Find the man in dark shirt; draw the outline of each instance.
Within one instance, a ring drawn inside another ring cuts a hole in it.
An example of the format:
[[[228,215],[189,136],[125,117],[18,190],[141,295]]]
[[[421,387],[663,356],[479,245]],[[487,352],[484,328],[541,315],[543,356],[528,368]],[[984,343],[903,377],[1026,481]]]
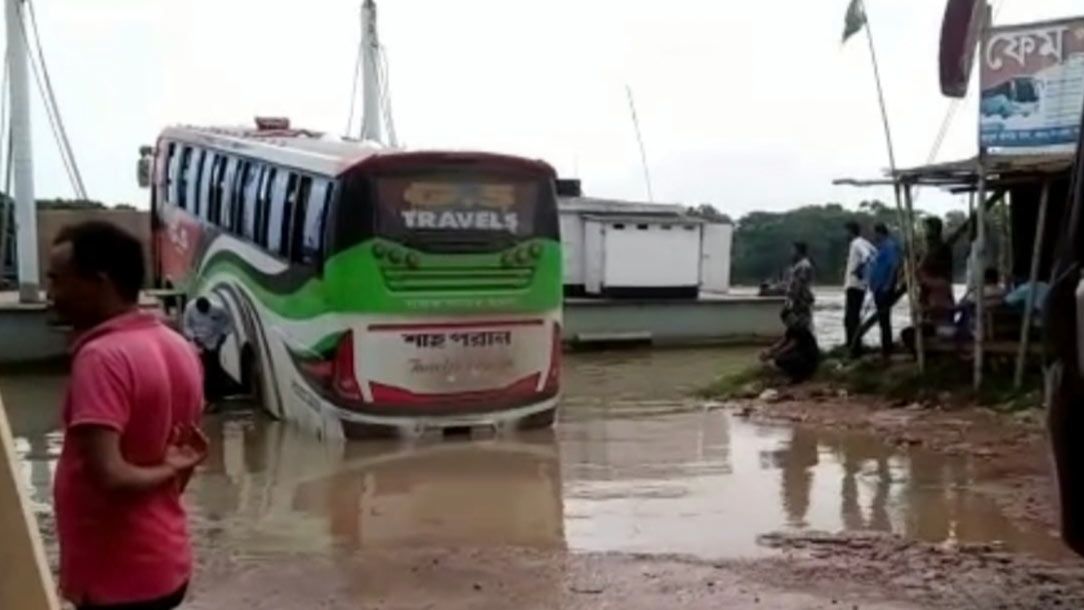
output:
[[[1084,443],[1079,442],[1084,425],[1084,272],[1084,150],[1084,132],[1082,132],[1071,187],[1070,208],[1063,217],[1063,231],[1054,268],[1044,316],[1046,347],[1047,402],[1049,409],[1049,425],[1060,494],[1063,538],[1068,546],[1079,554],[1084,555]]]

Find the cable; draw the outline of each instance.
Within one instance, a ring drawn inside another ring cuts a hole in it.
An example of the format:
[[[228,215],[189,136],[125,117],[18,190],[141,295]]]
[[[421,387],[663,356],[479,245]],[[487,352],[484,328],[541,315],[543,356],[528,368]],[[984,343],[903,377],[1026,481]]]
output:
[[[24,0],[29,9],[29,15],[35,39],[35,46],[44,82],[45,89],[42,93],[43,97],[47,96],[47,106],[51,106],[52,112],[55,116],[56,134],[62,149],[62,154],[67,156],[77,196],[84,200],[88,199],[86,188],[73,151],[61,114],[43,50],[33,0]],[[23,28],[24,40],[27,39],[24,23],[20,19],[20,27]],[[33,66],[33,56],[31,62]]]
[[[358,85],[362,68],[363,48],[359,45],[358,53],[354,71],[353,84],[350,101],[350,107],[347,124],[344,135],[348,138],[352,136],[353,123],[356,110],[356,106],[358,95]]]
[[[936,159],[945,140],[958,111],[962,100],[958,99],[952,99],[946,112],[946,115],[940,127],[926,163],[932,164]],[[1006,4],[1007,0],[998,0],[998,1],[992,13],[994,21],[998,17]]]
[[[936,160],[945,141],[952,124],[959,110],[960,105],[963,100],[955,98],[950,100],[946,113],[927,158],[927,164],[933,164]],[[1008,0],[999,0],[993,10],[992,14],[995,21],[999,15]],[[915,193],[915,199],[917,200],[922,191],[920,190]]]
[[[390,70],[388,65],[387,50],[382,44],[379,49],[381,62],[380,64],[381,74],[381,99],[383,112],[387,130],[389,145],[394,148],[398,148],[398,140],[392,112],[392,101],[390,87]]]

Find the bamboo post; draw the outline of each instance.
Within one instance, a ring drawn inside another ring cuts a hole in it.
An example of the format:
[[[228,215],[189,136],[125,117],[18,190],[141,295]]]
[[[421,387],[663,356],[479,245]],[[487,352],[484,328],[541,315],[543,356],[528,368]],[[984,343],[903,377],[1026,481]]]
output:
[[[917,247],[914,226],[915,221],[913,205],[912,186],[904,183],[903,187],[906,206],[906,215],[905,222],[902,228],[905,233],[906,247],[906,257],[905,261],[907,277],[908,292],[911,309],[912,326],[915,332],[915,346],[920,374],[925,372],[925,339],[923,334],[922,321],[923,314],[918,296]]]
[[[983,204],[978,206],[976,213],[976,243],[977,256],[974,264],[979,266],[974,275],[974,284],[972,293],[975,304],[974,355],[974,389],[977,391],[982,388],[985,350],[985,305],[983,295],[985,287],[986,233],[986,207],[985,203],[987,183],[983,159],[980,154],[978,197]]]
[[[1023,385],[1027,356],[1030,346],[1030,339],[1034,314],[1035,302],[1037,296],[1035,288],[1039,275],[1042,250],[1044,244],[1046,221],[1048,213],[1050,193],[1050,182],[1046,181],[1043,186],[1037,220],[1029,277],[1030,287],[1023,319],[1014,382],[1014,386],[1018,391]]]
[[[19,472],[14,449],[14,440],[2,401],[0,399],[0,608],[16,610],[58,610],[59,606],[35,520],[29,509],[29,503]]]
[[[1007,287],[1012,284],[1013,268],[1013,245],[1011,199],[1011,192],[1007,192],[1001,202],[1001,226],[1002,230],[1001,235],[1000,260],[1000,277]]]

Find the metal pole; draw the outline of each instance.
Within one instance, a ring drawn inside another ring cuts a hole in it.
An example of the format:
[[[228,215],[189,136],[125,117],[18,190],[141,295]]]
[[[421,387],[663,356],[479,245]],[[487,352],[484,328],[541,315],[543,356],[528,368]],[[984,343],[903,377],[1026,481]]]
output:
[[[974,264],[978,266],[974,274],[974,286],[972,292],[975,303],[974,358],[974,388],[977,392],[983,384],[983,373],[985,349],[985,305],[983,296],[985,285],[986,235],[986,179],[984,163],[980,154],[979,167],[979,179],[978,196],[981,203],[976,209],[976,245],[977,255]]]
[[[915,330],[917,356],[920,374],[925,372],[924,340],[920,326],[921,314],[916,291],[917,266],[915,258],[914,217],[911,184],[903,185],[906,204],[906,214],[903,213],[904,206],[901,200],[900,188],[892,135],[886,102],[869,15],[863,2],[863,11],[866,16],[865,30],[874,73],[891,174],[895,183],[894,195],[906,241],[907,257],[906,262],[908,278],[908,291],[912,317],[912,323]]]
[[[868,13],[863,1],[863,11],[866,15],[866,24],[865,28],[875,79],[882,120],[888,151],[890,167],[894,179],[897,167],[894,152],[894,148],[887,108],[873,36]],[[899,194],[897,189],[897,204],[899,205]]]
[[[1029,277],[1030,287],[1023,319],[1014,382],[1015,389],[1019,390],[1023,385],[1027,356],[1030,346],[1030,341],[1035,304],[1037,296],[1035,286],[1038,281],[1042,250],[1044,244],[1046,231],[1045,230],[1049,204],[1050,192],[1050,182],[1044,182],[1040,203],[1035,233],[1035,237]]]
[[[907,257],[906,262],[908,278],[908,291],[911,308],[912,326],[915,332],[915,346],[920,374],[925,372],[925,339],[923,334],[922,321],[923,314],[918,296],[918,281],[916,247],[916,240],[914,228],[914,216],[912,190],[911,184],[904,184],[904,199],[906,203],[906,221],[904,227],[907,243]]]
[[[381,94],[379,62],[379,42],[377,26],[377,10],[374,0],[365,0],[362,7],[362,81],[363,113],[360,139],[384,143],[381,117]]]
[[[24,303],[40,302],[37,221],[33,177],[29,79],[28,75],[26,42],[21,25],[22,14],[21,7],[23,0],[6,0],[7,61],[10,74],[10,112],[12,147],[11,152],[14,166],[15,216],[19,281],[19,300]]]

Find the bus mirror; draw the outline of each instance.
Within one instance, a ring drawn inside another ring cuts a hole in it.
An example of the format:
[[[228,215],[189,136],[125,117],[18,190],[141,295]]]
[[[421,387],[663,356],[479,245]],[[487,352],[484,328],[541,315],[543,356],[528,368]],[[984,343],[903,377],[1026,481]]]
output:
[[[154,148],[148,146],[144,146],[140,148],[140,156],[137,167],[137,178],[140,188],[148,188],[151,186]]]

